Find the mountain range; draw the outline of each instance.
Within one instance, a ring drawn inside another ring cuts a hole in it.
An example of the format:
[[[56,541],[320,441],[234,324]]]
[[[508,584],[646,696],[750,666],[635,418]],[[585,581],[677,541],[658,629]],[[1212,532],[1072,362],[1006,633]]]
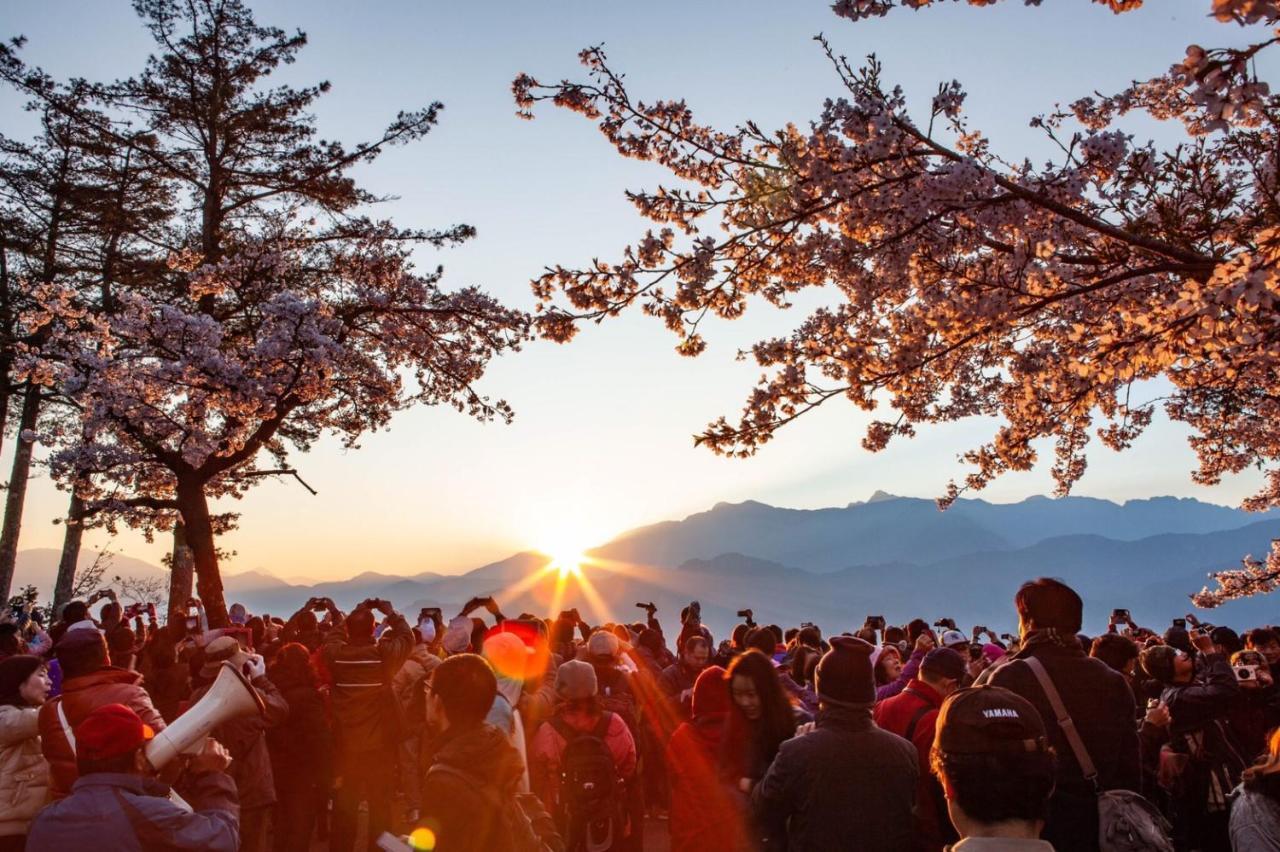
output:
[[[1159,629],[1191,608],[1187,596],[1205,584],[1207,571],[1237,566],[1245,554],[1263,555],[1280,535],[1280,511],[1255,514],[1187,498],[1159,497],[1122,503],[1083,497],[1034,497],[1008,504],[962,499],[942,513],[932,501],[877,493],[868,501],[810,511],[775,507],[758,502],[722,503],[705,512],[632,530],[588,552],[584,581],[548,570],[549,556],[527,551],[457,576],[427,572],[407,577],[365,572],[341,581],[294,584],[259,571],[225,576],[228,602],[240,600],[253,611],[288,615],[310,596],[329,596],[345,609],[368,597],[385,597],[412,615],[422,606],[441,606],[449,617],[471,596],[493,594],[508,615],[577,606],[589,621],[640,619],[633,603],[653,600],[665,624],[677,623],[680,608],[694,598],[702,601],[704,619],[719,637],[734,625],[738,608],[752,607],[759,622],[792,625],[811,620],[831,633],[858,627],[869,614],[885,615],[891,624],[917,617],[954,617],[964,628],[980,622],[1002,633],[1015,629],[1012,597],[1021,581],[1038,576],[1057,576],[1074,586],[1085,600],[1086,630],[1103,630],[1111,608],[1128,607],[1138,623]],[[1261,597],[1232,602],[1200,618],[1241,628],[1279,621],[1275,599]],[[50,589],[58,552],[51,550],[21,551],[16,587],[29,582]],[[117,556],[108,575],[147,575],[164,569]]]

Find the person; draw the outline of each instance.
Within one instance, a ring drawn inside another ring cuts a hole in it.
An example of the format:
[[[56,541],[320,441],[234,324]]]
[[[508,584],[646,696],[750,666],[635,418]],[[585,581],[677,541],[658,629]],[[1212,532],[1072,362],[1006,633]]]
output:
[[[229,663],[245,674],[262,700],[264,712],[230,719],[222,722],[213,729],[213,736],[226,747],[232,759],[230,773],[236,784],[240,812],[239,835],[241,852],[265,852],[269,816],[277,800],[276,786],[266,740],[266,731],[284,721],[289,715],[289,706],[276,687],[266,675],[265,663],[259,655],[247,653],[233,636],[225,635],[215,639],[206,646],[204,654],[205,661],[199,673],[200,683],[190,696],[193,705],[207,693],[225,663]]]
[[[195,811],[189,812],[169,800],[169,788],[153,778],[143,748],[154,732],[132,709],[122,704],[105,704],[87,713],[74,730],[78,776],[69,795],[43,809],[32,823],[26,846],[27,852],[59,852],[82,849],[101,849],[115,852],[150,852],[154,850],[206,850],[210,852],[236,852],[238,845],[238,809],[235,784],[225,771],[230,761],[229,753],[210,737],[199,754],[189,760],[185,775],[188,781],[181,794]]]
[[[946,805],[943,793],[930,769],[930,752],[935,736],[935,726],[939,710],[945,698],[957,690],[966,673],[966,659],[954,649],[945,647],[932,649],[923,660],[918,677],[912,680],[901,693],[877,704],[873,716],[878,726],[913,743],[916,748],[918,766],[916,848],[935,852],[957,838],[946,812]]]
[[[1230,654],[1230,661],[1233,671],[1239,670],[1244,677],[1236,677],[1240,693],[1231,711],[1228,724],[1240,749],[1241,756],[1251,763],[1266,752],[1269,732],[1280,725],[1280,691],[1265,657],[1257,650],[1240,650]],[[1214,638],[1215,653],[1224,653],[1227,646]]]
[[[663,670],[659,682],[665,694],[670,698],[682,721],[690,718],[693,687],[701,671],[707,666],[711,651],[710,644],[704,636],[695,634],[687,638],[677,661]]]
[[[751,848],[745,813],[739,800],[720,778],[717,764],[726,720],[731,709],[726,670],[718,666],[703,668],[694,685],[690,720],[681,723],[666,746],[665,757],[670,793],[669,826],[672,852],[737,852]]]
[[[909,742],[876,726],[871,715],[876,701],[872,645],[855,637],[835,636],[818,666],[816,676],[819,710],[813,731],[782,743],[768,771],[752,792],[752,802],[767,842],[791,849],[852,849],[891,852],[910,848],[913,832],[913,813],[918,772],[915,748]]]
[[[1214,652],[1211,635],[1199,628],[1189,635],[1199,653],[1199,663],[1183,651],[1164,645],[1145,649],[1140,657],[1143,670],[1162,685],[1161,700],[1170,715],[1168,750],[1181,757],[1172,792],[1175,808],[1174,828],[1179,839],[1191,848],[1207,850],[1227,849],[1228,795],[1238,781],[1246,764],[1226,723],[1240,693],[1236,677],[1224,655]]]
[[[902,655],[895,645],[885,644],[878,647],[873,655],[872,662],[876,686],[876,701],[884,700],[900,693],[917,674],[924,657],[936,644],[931,633],[927,629],[916,636],[913,649],[908,662],[904,665],[902,661]]]
[[[795,713],[781,686],[772,661],[758,650],[752,649],[734,659],[727,672],[732,703],[720,755],[721,776],[743,795],[749,795],[752,789],[764,775],[773,761],[782,742],[791,738],[796,730]]]
[[[400,786],[404,798],[408,822],[416,822],[421,805],[421,768],[420,763],[426,718],[424,687],[431,672],[442,661],[437,652],[443,631],[438,610],[428,611],[420,611],[418,624],[413,630],[414,645],[404,662],[392,678],[391,686],[405,721],[405,734],[399,746],[399,764]]]
[[[1137,792],[1142,786],[1135,701],[1127,679],[1101,660],[1086,655],[1077,637],[1082,624],[1083,604],[1077,593],[1059,580],[1042,578],[1022,584],[1014,599],[1019,618],[1020,647],[1018,652],[982,674],[977,683],[1003,687],[1027,699],[1039,712],[1056,755],[1056,779],[1043,838],[1056,848],[1090,852],[1099,848],[1099,825],[1096,789],[1083,772],[1059,724],[1049,700],[1026,659],[1034,658],[1043,666],[1060,696],[1097,770],[1097,784],[1104,790],[1122,789]]]
[[[1269,735],[1267,752],[1253,765],[1244,770],[1241,784],[1236,790],[1229,820],[1231,848],[1236,852],[1280,849],[1280,729],[1275,729]]]
[[[1248,632],[1246,636],[1246,645],[1248,649],[1259,651],[1266,659],[1269,665],[1274,669],[1280,669],[1280,634],[1270,628],[1258,628]]]
[[[42,750],[50,769],[51,794],[56,800],[69,794],[78,774],[72,731],[97,707],[112,704],[124,704],[139,716],[156,733],[164,729],[165,723],[142,684],[142,676],[137,672],[108,665],[108,650],[104,637],[90,622],[90,626],[73,626],[67,629],[54,648],[63,673],[62,693],[40,707],[39,726]]]
[[[50,686],[45,665],[40,658],[30,655],[15,655],[0,661],[0,804],[0,852],[22,852],[30,821],[49,799],[48,766],[41,751],[38,733],[38,710],[48,697]]]
[[[1054,845],[1039,839],[1048,815],[1050,795],[1055,783],[1054,756],[1047,739],[1044,722],[1036,708],[1023,697],[1001,687],[983,686],[958,690],[944,701],[936,722],[936,737],[929,760],[946,796],[949,816],[961,839],[948,852],[1054,852]],[[1063,852],[1077,847],[1056,847]]]
[[[602,708],[598,695],[598,686],[595,667],[585,661],[571,660],[558,667],[555,685],[558,705],[554,716],[540,726],[534,736],[529,755],[531,783],[549,812],[555,815],[557,823],[572,849],[584,828],[576,824],[570,807],[569,792],[561,789],[562,771],[570,743],[586,736],[593,736],[604,744],[612,761],[613,776],[626,788],[634,784],[637,765],[637,747],[629,728],[621,717]],[[628,833],[623,815],[614,819],[613,837],[621,842],[611,848],[623,848]],[[614,792],[616,813],[626,815],[629,794],[623,789]]]
[[[392,800],[399,745],[403,737],[402,719],[390,683],[413,647],[413,635],[405,620],[386,600],[372,599],[360,603],[339,625],[327,632],[321,647],[325,684],[330,690],[336,758],[335,770],[339,785],[334,801],[331,846],[334,852],[350,852],[355,848],[359,803],[368,802],[367,835],[370,844],[390,827]],[[385,614],[387,627],[375,642],[375,609]]]
[[[268,676],[288,705],[288,715],[282,722],[266,730],[266,739],[276,791],[276,804],[273,823],[273,844],[275,852],[307,852],[320,814],[325,805],[332,775],[332,745],[323,700],[318,690],[316,676],[310,665],[307,647],[293,641],[281,647],[269,667]]]
[[[483,722],[497,694],[497,680],[491,667],[482,657],[472,654],[453,654],[434,669],[426,689],[431,716],[441,732],[429,746],[428,768],[422,786],[422,813],[410,839],[415,848],[448,850],[452,852],[482,852],[512,849],[501,809],[515,798],[522,770],[521,759],[504,733]]]

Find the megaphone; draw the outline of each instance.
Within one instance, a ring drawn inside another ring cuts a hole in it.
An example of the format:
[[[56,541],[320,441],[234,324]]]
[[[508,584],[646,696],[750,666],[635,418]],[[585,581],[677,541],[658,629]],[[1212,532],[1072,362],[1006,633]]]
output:
[[[198,753],[203,747],[205,740],[213,728],[231,719],[265,713],[265,706],[260,695],[237,666],[229,662],[223,662],[214,683],[202,698],[162,731],[156,734],[145,748],[145,756],[152,767],[158,770],[178,755]]]

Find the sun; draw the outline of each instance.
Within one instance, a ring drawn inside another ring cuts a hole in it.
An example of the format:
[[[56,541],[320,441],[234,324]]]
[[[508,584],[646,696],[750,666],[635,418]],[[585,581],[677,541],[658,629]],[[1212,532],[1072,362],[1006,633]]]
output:
[[[580,549],[553,551],[552,560],[549,567],[558,572],[561,578],[567,578],[573,576],[580,576],[582,572],[582,566],[588,559]]]

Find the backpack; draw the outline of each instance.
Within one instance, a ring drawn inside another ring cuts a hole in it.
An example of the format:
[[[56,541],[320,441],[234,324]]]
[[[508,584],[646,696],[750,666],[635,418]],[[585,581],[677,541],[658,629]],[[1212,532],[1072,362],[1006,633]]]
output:
[[[606,741],[607,732],[614,717],[614,713],[604,712],[592,731],[583,733],[569,726],[562,717],[555,716],[548,722],[567,743],[561,760],[560,807],[568,840],[568,849],[601,852],[614,848],[614,844],[625,836],[626,812],[623,806],[624,788]]]
[[[1137,793],[1125,790],[1103,790],[1099,787],[1097,770],[1056,689],[1043,665],[1034,656],[1023,659],[1037,679],[1057,718],[1057,722],[1068,742],[1087,780],[1093,784],[1098,797],[1099,841],[1101,852],[1175,852],[1170,838],[1171,826],[1157,808]]]
[[[496,816],[497,842],[492,848],[512,852],[564,852],[565,846],[556,829],[554,821],[545,809],[537,796],[531,793],[515,793],[509,797],[505,797],[478,778],[465,771],[449,765],[437,763],[429,769],[427,775],[451,775],[460,779],[477,793],[488,805]]]

